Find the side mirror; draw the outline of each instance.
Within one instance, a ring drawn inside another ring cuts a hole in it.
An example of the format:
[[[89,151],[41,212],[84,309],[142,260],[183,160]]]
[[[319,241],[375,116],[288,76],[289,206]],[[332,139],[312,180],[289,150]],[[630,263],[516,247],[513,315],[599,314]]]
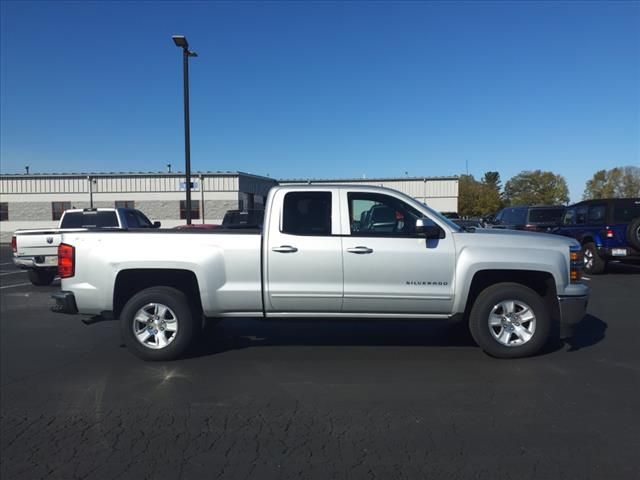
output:
[[[153,228],[160,228],[161,226],[161,222],[159,221],[154,221],[153,224]]]
[[[426,219],[416,219],[416,227],[415,229],[418,234],[426,237],[426,239],[440,239],[445,237],[444,231],[438,226],[432,223]]]

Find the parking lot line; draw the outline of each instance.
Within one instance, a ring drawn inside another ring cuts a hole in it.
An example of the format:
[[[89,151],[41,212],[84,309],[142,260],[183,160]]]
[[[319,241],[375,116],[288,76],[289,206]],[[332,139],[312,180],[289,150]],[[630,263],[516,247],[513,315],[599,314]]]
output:
[[[21,273],[26,273],[26,270],[21,270],[17,271],[9,272],[4,272],[0,273],[0,277],[1,276],[11,275]]]
[[[14,265],[14,263],[13,262],[10,262],[6,263],[0,263],[0,266]]]
[[[0,289],[4,289],[17,287],[31,285],[31,284],[29,281],[28,283],[12,284],[14,285],[1,286]]]

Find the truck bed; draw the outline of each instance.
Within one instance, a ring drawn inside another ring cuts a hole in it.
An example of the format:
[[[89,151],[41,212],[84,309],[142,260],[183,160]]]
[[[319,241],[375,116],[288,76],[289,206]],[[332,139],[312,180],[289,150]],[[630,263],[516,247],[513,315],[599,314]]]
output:
[[[259,230],[216,230],[210,231],[174,230],[89,231],[64,234],[63,241],[74,244],[77,269],[74,278],[69,279],[67,285],[76,291],[76,303],[80,311],[98,314],[112,308],[113,292],[119,280],[126,277],[127,270],[140,269],[156,275],[166,270],[192,272],[197,277],[201,294],[202,308],[205,315],[218,315],[233,311],[235,315],[262,315],[261,254],[262,237]],[[95,271],[104,269],[110,271],[110,275],[95,275]],[[97,284],[83,282],[75,285],[75,279],[89,279]],[[132,245],[144,245],[144,248],[128,248]]]

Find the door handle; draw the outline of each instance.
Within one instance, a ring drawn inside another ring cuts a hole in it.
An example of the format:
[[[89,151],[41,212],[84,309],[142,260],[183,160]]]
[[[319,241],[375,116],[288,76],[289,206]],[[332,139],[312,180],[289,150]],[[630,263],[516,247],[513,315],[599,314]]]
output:
[[[359,246],[351,248],[347,248],[347,252],[351,253],[360,254],[368,254],[373,253],[373,249],[369,248],[365,246]]]
[[[273,246],[272,251],[282,253],[293,253],[298,251],[299,250],[295,247],[288,245],[283,245],[279,247],[274,247]]]

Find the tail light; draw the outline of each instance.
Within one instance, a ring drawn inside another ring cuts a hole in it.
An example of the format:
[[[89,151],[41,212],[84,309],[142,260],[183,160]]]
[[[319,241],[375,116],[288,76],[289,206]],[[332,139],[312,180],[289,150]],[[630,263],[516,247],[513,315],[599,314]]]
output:
[[[17,240],[15,234],[13,237],[12,235],[11,244],[12,252],[15,253],[17,252]]]
[[[75,273],[75,247],[64,243],[61,243],[58,247],[58,273],[61,279],[73,277]]]
[[[579,283],[582,277],[583,264],[583,255],[582,250],[578,247],[572,247],[570,251],[570,283]]]
[[[606,229],[606,237],[609,238],[613,238],[615,235],[614,231],[611,229]]]

